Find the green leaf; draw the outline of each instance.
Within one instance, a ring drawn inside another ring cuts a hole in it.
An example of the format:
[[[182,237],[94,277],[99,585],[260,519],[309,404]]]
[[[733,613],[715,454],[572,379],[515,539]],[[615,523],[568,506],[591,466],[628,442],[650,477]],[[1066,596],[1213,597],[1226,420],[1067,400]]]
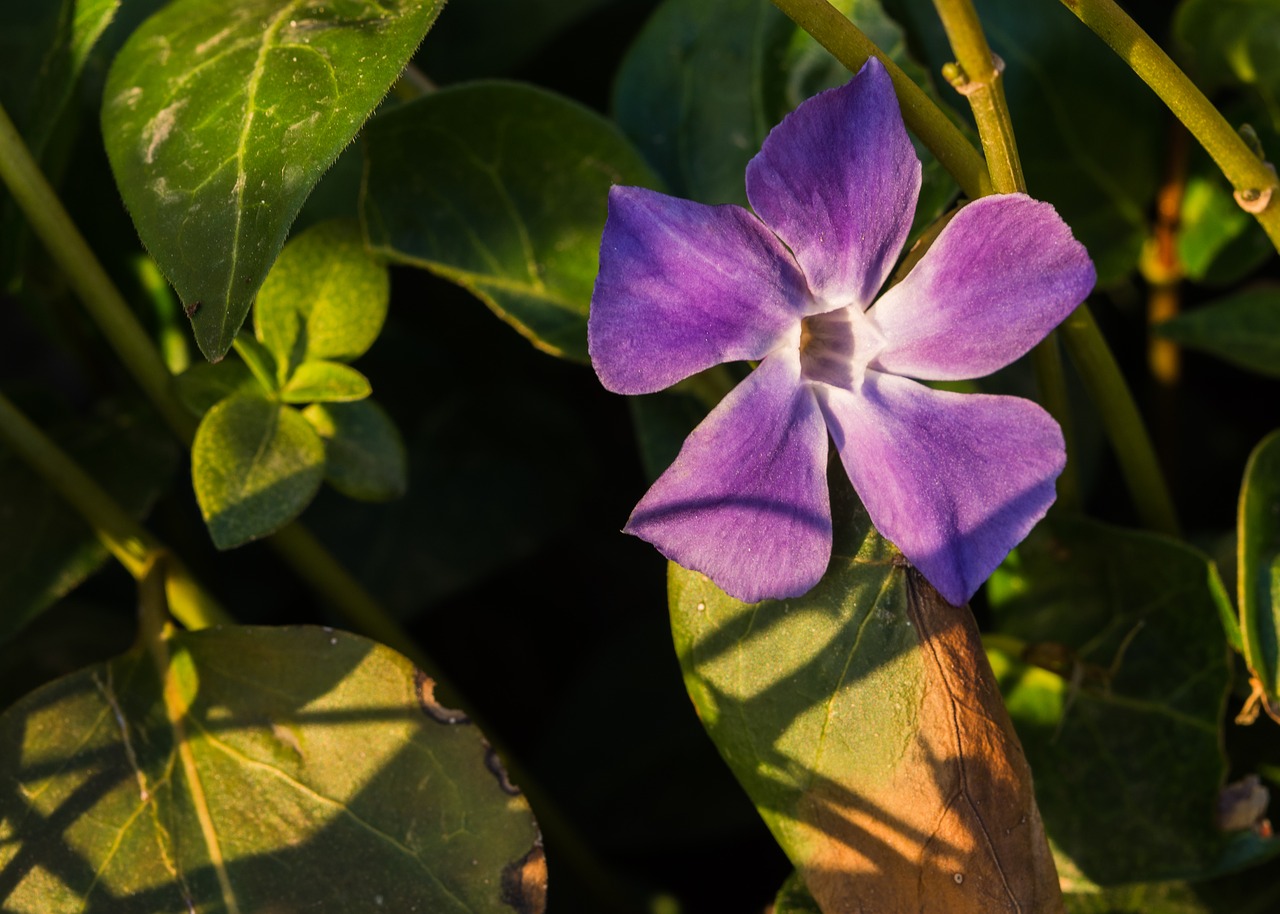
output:
[[[238,393],[263,395],[266,391],[246,364],[236,359],[226,359],[218,363],[198,362],[179,375],[174,381],[177,394],[187,408],[196,416],[202,416],[219,401]]]
[[[370,399],[353,403],[313,404],[302,413],[325,442],[325,479],[337,490],[350,497],[368,501],[386,501],[404,496],[407,489],[407,456],[398,430],[386,413]]]
[[[389,300],[389,278],[387,268],[367,251],[357,222],[343,220],[321,223],[292,239],[285,247],[258,294],[254,309],[256,337],[272,352],[279,367],[281,383],[288,380],[297,366],[312,359],[353,360],[368,351],[382,329]]]
[[[91,50],[110,23],[120,5],[120,0],[43,0],[37,3],[19,2],[0,3],[0,103],[37,161],[47,165],[44,155],[70,100]],[[0,281],[7,280],[13,268],[28,227],[7,191],[0,187]]]
[[[371,387],[364,375],[347,365],[337,362],[316,360],[302,363],[280,392],[283,400],[289,403],[338,402],[362,400],[370,395]]]
[[[1269,701],[1280,708],[1280,521],[1275,508],[1280,501],[1280,432],[1272,432],[1254,449],[1246,466],[1239,501],[1239,606],[1245,658],[1253,675],[1258,679]]]
[[[586,362],[586,319],[598,263],[598,249],[606,215],[608,188],[614,184],[654,186],[656,180],[617,128],[596,114],[564,98],[528,86],[506,83],[479,83],[437,92],[375,118],[364,135],[368,155],[364,218],[371,245],[386,257],[427,269],[468,289],[542,350]]]
[[[803,100],[823,89],[848,82],[849,72],[766,0],[666,0],[652,17],[625,58],[615,84],[614,105],[618,121],[676,194],[706,203],[746,203],[744,175],[748,160],[756,154],[770,129]],[[839,0],[834,4],[863,30],[919,84],[932,93],[929,73],[909,57],[901,28],[884,12],[879,0]],[[917,146],[926,170],[917,224],[935,219],[955,193],[955,184],[926,150]]]
[[[1192,71],[1200,85],[1208,91],[1223,86],[1250,86],[1264,102],[1274,118],[1280,118],[1280,61],[1275,49],[1280,46],[1280,2],[1273,0],[1184,0],[1178,8],[1173,23],[1174,36],[1191,59]]]
[[[1036,776],[1036,792],[1065,886],[1079,891],[1125,883],[1206,877],[1228,862],[1228,839],[1214,828],[1214,813],[1227,768],[1222,748],[1221,719],[1231,675],[1220,618],[1231,609],[1214,565],[1202,553],[1175,540],[1084,521],[1042,523],[993,579],[988,592],[1000,630],[1026,644],[1019,657],[1008,650],[991,654],[1008,706]]]
[[[176,914],[192,911],[463,912],[490,914],[543,911],[545,863],[533,814],[474,725],[436,702],[431,681],[395,652],[357,636],[314,627],[230,628],[173,635],[162,676],[143,647],[64,678],[27,696],[0,717],[0,820],[8,826],[0,851],[7,909],[18,911],[131,910]]]
[[[704,726],[824,911],[947,911],[951,914],[989,914],[994,898],[1011,910],[1052,911],[1059,889],[1032,794],[1030,777],[968,611],[949,606],[874,532],[864,514],[852,529],[854,543],[837,542],[828,573],[815,589],[796,599],[747,604],[729,598],[702,575],[669,565],[669,599],[674,640],[687,687]]]
[[[786,880],[774,900],[773,914],[823,914],[817,903],[809,892],[799,872],[793,872]]]
[[[1225,285],[1237,282],[1274,255],[1274,250],[1257,220],[1241,208],[1234,198],[1232,189],[1217,172],[1209,176],[1192,175],[1187,181],[1178,225],[1177,252],[1188,278],[1198,282]],[[1216,165],[1206,165],[1216,172]]]
[[[17,457],[0,446],[0,642],[7,640],[56,600],[73,590],[107,560],[108,554],[86,522]],[[136,517],[142,517],[171,480],[177,454],[167,434],[128,412],[121,411],[80,421],[55,435],[60,445],[114,498]]]
[[[270,534],[295,518],[312,500],[324,475],[324,446],[312,426],[295,410],[256,394],[238,394],[220,402],[208,411],[198,427],[192,450],[192,475],[197,500],[215,546],[225,550]]]
[[[1198,307],[1158,326],[1156,330],[1160,335],[1188,347],[1205,351],[1245,369],[1273,377],[1280,377],[1280,286],[1260,285]]]
[[[114,61],[104,94],[103,133],[115,178],[144,244],[175,287],[191,316],[197,340],[205,355],[215,361],[227,352],[307,195],[393,83],[443,6],[442,0],[245,0],[232,4],[176,0],[146,21],[131,37]]]

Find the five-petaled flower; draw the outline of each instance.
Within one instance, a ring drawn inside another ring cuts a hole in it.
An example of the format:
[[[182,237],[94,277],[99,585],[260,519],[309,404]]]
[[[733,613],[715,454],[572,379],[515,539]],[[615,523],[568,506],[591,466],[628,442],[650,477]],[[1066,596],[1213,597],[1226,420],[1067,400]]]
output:
[[[962,207],[907,276],[876,299],[907,238],[921,182],[921,167],[905,130],[890,79],[874,58],[849,82],[806,101],[774,128],[746,169],[746,191],[755,215],[738,206],[705,206],[635,187],[613,187],[589,321],[589,350],[596,371],[606,388],[624,394],[652,393],[706,368],[729,361],[760,360],[758,365],[689,436],[675,461],[639,502],[625,527],[683,566],[703,572],[729,594],[746,601],[802,595],[819,581],[831,557],[832,525],[826,475],[828,433],[872,521],[952,604],[963,604],[1049,508],[1065,458],[1061,429],[1042,408],[1023,398],[939,391],[913,380],[948,381],[985,376],[1021,357],[1079,304],[1095,284],[1095,268],[1053,207],[1020,194],[985,197]]]

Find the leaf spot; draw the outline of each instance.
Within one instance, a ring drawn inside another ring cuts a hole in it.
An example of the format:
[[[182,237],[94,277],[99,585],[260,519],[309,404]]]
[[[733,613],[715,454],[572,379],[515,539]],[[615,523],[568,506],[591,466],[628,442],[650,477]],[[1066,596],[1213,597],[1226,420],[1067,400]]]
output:
[[[437,702],[434,695],[435,681],[420,670],[415,670],[415,688],[420,706],[427,716],[439,723],[446,724],[469,724],[470,720],[464,712],[446,708]]]
[[[142,138],[146,146],[143,157],[147,165],[153,164],[157,150],[168,138],[173,130],[178,112],[187,104],[188,100],[184,98],[176,101],[163,109],[154,116],[142,130]]]
[[[539,841],[523,858],[507,865],[503,871],[501,881],[501,901],[521,914],[542,914],[546,909],[547,875],[545,855]]]
[[[497,778],[500,788],[506,793],[513,796],[520,796],[521,790],[510,779],[496,751],[486,744],[485,767]]]
[[[961,885],[964,881],[964,875],[961,873],[956,873],[952,876],[954,881],[957,885]]]

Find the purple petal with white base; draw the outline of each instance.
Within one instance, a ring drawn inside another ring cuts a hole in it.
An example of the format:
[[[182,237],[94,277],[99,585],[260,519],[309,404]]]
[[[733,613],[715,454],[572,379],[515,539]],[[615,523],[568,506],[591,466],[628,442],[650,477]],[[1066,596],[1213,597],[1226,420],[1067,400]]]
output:
[[[605,387],[618,393],[637,394],[655,392],[699,371],[727,361],[763,358],[791,333],[811,303],[805,280],[790,253],[760,221],[739,206],[706,206],[639,188],[614,186],[609,195],[609,214],[602,238],[600,270],[595,285],[588,325],[588,348],[594,366]]]
[[[675,461],[638,504],[624,530],[651,542],[667,557],[688,568],[705,573],[730,595],[748,602],[803,594],[819,581],[830,559],[832,532],[826,477],[827,433],[821,413],[810,391],[800,381],[799,357],[793,348],[770,355],[710,413],[688,438]]]
[[[1057,424],[1038,405],[1020,398],[935,391],[908,379],[868,370],[859,394],[818,384],[814,388],[844,466],[877,529],[893,542],[951,604],[963,605],[1014,546],[1023,539],[1055,499],[1054,481],[1066,463],[1063,439]]]
[[[747,196],[754,210],[794,252],[814,295],[827,303],[827,309],[851,304],[865,309],[882,285],[906,241],[921,184],[921,166],[905,130],[891,82],[880,62],[872,57],[848,84],[812,97],[785,118],[767,137],[760,152],[749,163],[746,175]]]
[[[955,380],[982,377],[1016,360],[1041,340],[1089,294],[1097,276],[1086,251],[1052,207],[1021,194],[983,197],[960,210],[909,274],[875,303],[869,314],[887,341],[872,366],[882,371],[929,380]]]

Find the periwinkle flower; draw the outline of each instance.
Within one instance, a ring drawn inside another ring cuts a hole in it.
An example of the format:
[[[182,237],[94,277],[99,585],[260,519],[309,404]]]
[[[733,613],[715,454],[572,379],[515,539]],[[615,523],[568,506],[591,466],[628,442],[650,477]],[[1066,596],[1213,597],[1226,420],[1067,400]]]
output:
[[[735,205],[708,206],[633,187],[613,187],[589,321],[589,353],[607,389],[628,395],[655,392],[708,367],[729,361],[760,360],[758,365],[689,436],[678,456],[637,505],[625,528],[685,567],[703,572],[729,594],[746,601],[801,595],[817,583],[831,558],[832,524],[826,476],[828,434],[875,527],[953,604],[963,604],[1050,507],[1065,459],[1061,430],[1041,407],[1021,398],[939,391],[913,380],[944,381],[982,377],[1020,358],[1083,300],[1096,280],[1089,256],[1051,206],[1020,194],[985,197],[962,207],[906,277],[876,299],[905,243],[921,184],[921,167],[904,127],[891,82],[874,58],[850,82],[805,101],[772,131],[746,170],[746,192],[755,214]]]

